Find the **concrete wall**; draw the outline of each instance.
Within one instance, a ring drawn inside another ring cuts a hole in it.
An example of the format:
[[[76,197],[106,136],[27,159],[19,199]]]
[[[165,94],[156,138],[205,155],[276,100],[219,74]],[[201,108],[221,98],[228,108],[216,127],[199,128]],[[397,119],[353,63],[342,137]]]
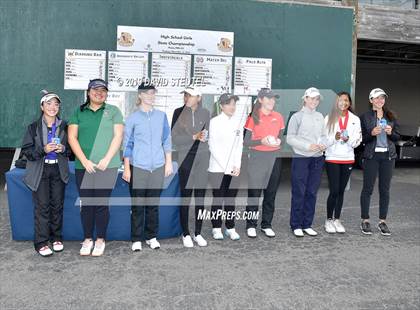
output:
[[[331,0],[256,0],[263,2],[288,3],[295,4],[302,3],[300,4],[334,7],[358,7],[358,39],[375,40],[393,42],[407,42],[416,44],[420,44],[420,10],[414,9],[412,4],[402,6],[397,3],[390,1],[384,1],[381,6],[380,0],[375,2],[378,4],[372,5],[365,3],[370,1],[346,0],[337,1]],[[385,5],[388,3],[395,5]]]
[[[389,106],[397,113],[402,127],[401,129],[403,134],[416,134],[418,125],[420,127],[420,66],[393,64],[385,64],[363,63],[357,63],[356,88],[356,99],[355,97],[356,110],[358,114],[365,112],[371,107],[368,99],[369,91],[377,86],[385,90],[389,96],[388,101]]]

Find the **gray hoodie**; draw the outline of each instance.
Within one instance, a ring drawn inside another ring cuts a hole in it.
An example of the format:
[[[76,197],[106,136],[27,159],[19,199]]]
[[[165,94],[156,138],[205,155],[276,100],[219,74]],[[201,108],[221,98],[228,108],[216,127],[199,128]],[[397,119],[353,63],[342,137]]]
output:
[[[327,144],[325,124],[323,115],[315,110],[311,110],[304,106],[301,110],[293,114],[289,121],[287,132],[287,142],[292,148],[297,157],[319,157],[323,155],[323,152],[319,151],[314,152],[310,150],[310,144]]]

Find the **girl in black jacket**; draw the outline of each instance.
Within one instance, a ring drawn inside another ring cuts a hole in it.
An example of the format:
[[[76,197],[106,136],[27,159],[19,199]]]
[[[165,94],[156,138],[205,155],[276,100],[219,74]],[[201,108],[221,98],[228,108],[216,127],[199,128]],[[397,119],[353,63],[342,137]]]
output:
[[[42,256],[46,257],[63,250],[62,235],[63,211],[64,201],[65,185],[68,181],[69,177],[68,158],[70,155],[70,149],[67,143],[67,124],[57,116],[59,111],[61,101],[57,94],[45,92],[40,101],[42,113],[41,117],[36,121],[29,125],[25,134],[22,147],[22,153],[27,157],[27,163],[24,182],[33,192],[34,212],[34,246],[36,251]],[[52,243],[52,251],[49,245],[50,240]]]
[[[382,235],[389,236],[391,233],[386,223],[386,219],[388,211],[390,186],[392,175],[392,171],[395,165],[396,151],[395,144],[400,138],[398,123],[395,114],[386,107],[385,102],[387,95],[381,88],[375,88],[370,93],[369,98],[372,105],[372,110],[365,113],[360,117],[364,148],[363,186],[360,199],[361,207],[361,229],[363,234],[371,235],[372,231],[369,221],[369,215],[370,201],[377,175],[379,178],[379,219],[378,228]]]

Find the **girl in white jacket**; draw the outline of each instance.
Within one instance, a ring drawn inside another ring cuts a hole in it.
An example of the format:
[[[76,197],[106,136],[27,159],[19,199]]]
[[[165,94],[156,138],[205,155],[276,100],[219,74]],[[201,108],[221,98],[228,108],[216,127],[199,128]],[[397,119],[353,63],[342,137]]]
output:
[[[208,171],[210,183],[213,189],[213,199],[211,211],[216,214],[216,218],[212,218],[212,224],[213,228],[212,233],[214,239],[219,240],[223,239],[222,228],[222,219],[226,218],[225,223],[226,229],[225,234],[232,240],[239,240],[240,236],[235,229],[235,198],[237,194],[239,186],[239,178],[243,145],[243,128],[240,121],[234,115],[236,108],[236,103],[239,99],[237,96],[227,93],[221,95],[218,102],[222,112],[217,116],[210,120],[209,133],[209,141],[210,159]],[[225,216],[222,216],[222,210],[224,206]]]
[[[347,184],[350,177],[354,160],[354,149],[361,143],[362,137],[359,117],[352,113],[352,102],[350,94],[346,92],[339,92],[335,104],[333,105],[330,113],[325,118],[325,122],[327,130],[328,147],[325,152],[325,165],[328,177],[330,191],[327,202],[327,218],[324,226],[327,233],[344,233],[345,229],[340,220],[341,211],[343,203],[344,193]]]

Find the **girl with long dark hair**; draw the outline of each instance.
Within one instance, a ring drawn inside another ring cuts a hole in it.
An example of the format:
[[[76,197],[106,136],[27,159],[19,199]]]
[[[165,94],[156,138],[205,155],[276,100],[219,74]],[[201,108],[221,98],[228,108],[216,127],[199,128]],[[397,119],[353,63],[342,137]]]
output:
[[[272,228],[272,222],[275,206],[275,200],[278,187],[280,182],[281,164],[281,159],[279,155],[282,131],[285,127],[282,115],[274,110],[276,99],[280,97],[275,94],[270,88],[262,88],[258,93],[256,102],[250,115],[245,125],[245,132],[244,145],[250,148],[248,167],[248,201],[246,210],[249,214],[246,225],[248,238],[256,238],[257,217],[259,206],[259,201],[262,191],[264,196],[262,204],[262,208],[261,229],[267,237],[275,237],[275,233]]]
[[[360,144],[362,139],[360,123],[360,119],[352,112],[352,102],[350,94],[346,92],[339,92],[329,114],[325,118],[327,133],[328,146],[325,152],[325,163],[329,184],[329,195],[327,201],[327,218],[324,226],[327,233],[345,233],[345,229],[340,219],[344,196],[344,192],[352,171],[352,167],[354,162],[354,149]]]
[[[400,138],[398,121],[394,112],[388,109],[386,102],[388,96],[381,88],[375,88],[370,92],[369,97],[371,105],[371,110],[360,116],[364,148],[363,159],[364,157],[363,169],[363,186],[360,199],[361,209],[361,230],[363,234],[371,235],[372,231],[369,220],[370,201],[377,176],[379,180],[379,218],[378,229],[382,235],[388,236],[392,234],[386,222],[388,212],[390,187],[393,169],[395,165],[395,159],[397,156],[395,144]]]

